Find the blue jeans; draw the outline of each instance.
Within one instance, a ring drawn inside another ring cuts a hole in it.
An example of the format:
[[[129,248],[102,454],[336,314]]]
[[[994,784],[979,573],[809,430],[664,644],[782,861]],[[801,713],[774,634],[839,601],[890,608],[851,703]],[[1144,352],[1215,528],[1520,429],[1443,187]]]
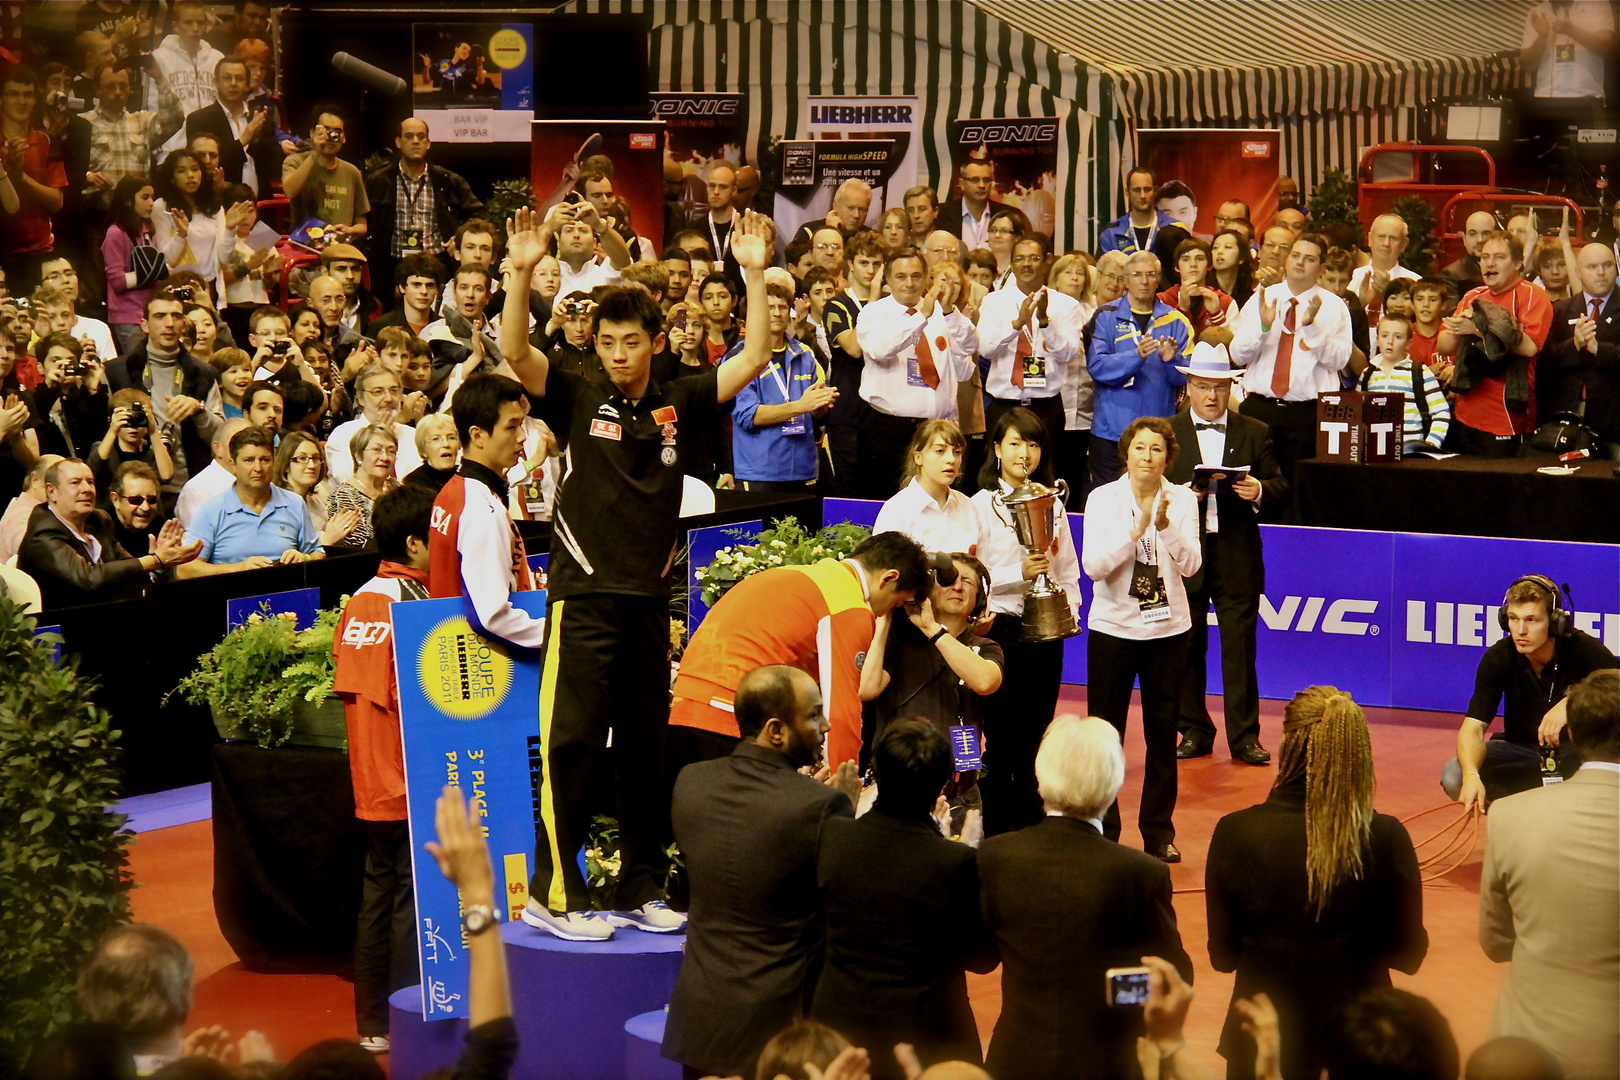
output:
[[[1485,756],[1480,766],[1480,777],[1485,789],[1487,802],[1541,786],[1540,751],[1538,747],[1530,747],[1500,739],[1492,739],[1485,742]],[[1455,801],[1458,797],[1462,781],[1462,770],[1458,759],[1453,757],[1442,770],[1441,785],[1448,797]],[[1581,759],[1567,740],[1557,749],[1558,773],[1566,779],[1581,765]]]

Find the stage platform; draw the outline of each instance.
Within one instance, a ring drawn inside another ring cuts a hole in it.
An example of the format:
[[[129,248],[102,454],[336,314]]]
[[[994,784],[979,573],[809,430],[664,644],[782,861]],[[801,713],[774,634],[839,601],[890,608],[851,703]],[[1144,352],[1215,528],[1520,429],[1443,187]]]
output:
[[[217,930],[211,902],[212,845],[208,821],[140,833],[130,855],[138,887],[132,895],[135,917],[167,928],[189,946],[196,965],[195,1005],[186,1030],[217,1023],[239,1035],[252,1028],[265,1032],[283,1060],[322,1038],[355,1038],[352,985],[335,976],[259,975],[244,971]],[[1181,793],[1175,820],[1184,862],[1171,868],[1180,933],[1195,965],[1196,998],[1188,1023],[1188,1041],[1210,1070],[1224,1070],[1214,1049],[1231,992],[1232,977],[1211,971],[1208,962],[1202,886],[1206,845],[1217,821],[1225,814],[1264,800],[1275,770],[1233,764],[1219,746],[1213,756],[1180,764]],[[1425,922],[1431,941],[1429,954],[1417,976],[1393,975],[1396,986],[1430,997],[1446,1015],[1465,1054],[1486,1039],[1490,1015],[1507,968],[1485,959],[1476,941],[1479,877],[1485,834],[1482,827],[1477,847],[1458,869],[1425,887]],[[1378,782],[1378,810],[1404,818],[1440,804],[1439,769],[1454,752],[1457,715],[1369,709]],[[1140,793],[1142,748],[1138,711],[1134,708],[1125,743],[1129,771],[1121,797],[1126,843],[1140,844],[1134,823]],[[982,1039],[988,1040],[1000,1008],[1000,974],[969,975],[969,990]],[[1275,751],[1280,740],[1282,702],[1262,700],[1263,743]],[[1413,841],[1421,841],[1455,815],[1445,810],[1411,824]],[[1085,689],[1065,686],[1059,711],[1085,713]],[[518,1014],[537,1009],[537,1000],[519,991],[514,1000]],[[1208,700],[1219,725],[1220,700]],[[659,1009],[661,1002],[636,1011]]]

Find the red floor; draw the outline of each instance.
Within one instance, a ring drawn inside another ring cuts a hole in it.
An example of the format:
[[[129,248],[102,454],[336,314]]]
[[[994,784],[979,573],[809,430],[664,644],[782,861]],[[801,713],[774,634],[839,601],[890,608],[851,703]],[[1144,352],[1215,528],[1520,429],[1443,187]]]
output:
[[[211,908],[212,841],[208,822],[141,834],[130,855],[138,887],[134,895],[135,918],[168,928],[190,947],[196,966],[196,1001],[189,1026],[220,1024],[238,1034],[253,1027],[265,1033],[284,1060],[321,1038],[355,1037],[351,985],[333,976],[262,976],[244,971],[219,933]],[[1425,922],[1431,939],[1428,957],[1416,977],[1395,976],[1396,985],[1431,998],[1448,1017],[1464,1055],[1485,1039],[1492,1006],[1507,969],[1485,959],[1476,942],[1478,887],[1485,835],[1482,827],[1476,849],[1460,867],[1425,888]],[[1405,818],[1443,802],[1437,773],[1454,751],[1455,716],[1370,709],[1380,811]],[[1183,764],[1176,824],[1185,862],[1171,869],[1177,890],[1201,887],[1207,841],[1221,815],[1263,800],[1275,771],[1232,764],[1219,748],[1214,756]],[[1211,1069],[1223,1071],[1214,1049],[1231,990],[1231,977],[1210,971],[1204,947],[1206,928],[1202,895],[1195,892],[1176,895],[1176,909],[1184,942],[1196,965],[1197,996],[1189,1022],[1189,1041]],[[1125,743],[1129,768],[1121,798],[1127,843],[1140,843],[1133,824],[1140,785],[1141,740],[1135,715]],[[970,992],[982,1035],[988,1039],[1000,1006],[999,973],[970,977]],[[1280,740],[1281,702],[1261,702],[1265,744],[1275,751]],[[1457,816],[1443,810],[1411,824],[1413,840],[1420,842]],[[1066,688],[1060,711],[1084,712],[1084,688]],[[1436,852],[1436,844],[1419,850],[1419,859]]]

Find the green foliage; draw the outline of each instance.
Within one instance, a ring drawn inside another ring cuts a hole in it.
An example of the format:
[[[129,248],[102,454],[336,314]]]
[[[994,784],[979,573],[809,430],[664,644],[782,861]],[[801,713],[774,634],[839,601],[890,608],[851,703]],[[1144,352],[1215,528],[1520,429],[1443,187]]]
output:
[[[183,679],[164,701],[178,693],[187,703],[211,706],[218,714],[245,728],[262,748],[279,746],[291,735],[294,705],[301,700],[318,706],[331,696],[334,677],[333,638],[342,603],[336,608],[319,610],[314,624],[301,632],[295,628],[293,616],[255,613],[199,659],[197,668]]]
[[[701,585],[704,603],[711,606],[740,580],[766,569],[787,565],[807,565],[823,559],[843,559],[871,533],[869,529],[846,522],[826,527],[814,533],[809,532],[792,517],[784,517],[773,527],[760,532],[752,544],[739,544],[720,549],[711,564],[698,570],[697,577]],[[741,539],[748,535],[741,529],[728,533]]]
[[[593,906],[598,910],[611,910],[622,865],[620,846],[620,830],[616,819],[603,814],[593,818],[585,848],[585,877]],[[666,896],[677,879],[684,871],[684,859],[677,845],[672,842],[663,852],[669,860],[669,869],[661,885]]]
[[[491,197],[486,204],[485,215],[495,228],[497,246],[503,248],[506,241],[506,220],[518,208],[534,208],[535,200],[529,179],[508,179],[497,181],[494,186]]]
[[[1437,220],[1432,207],[1420,197],[1409,195],[1398,199],[1392,204],[1390,212],[1402,218],[1407,223],[1409,236],[1407,246],[1399,260],[1399,264],[1419,274],[1430,274],[1440,253],[1440,239],[1436,232]]]
[[[1334,222],[1358,225],[1357,194],[1355,182],[1341,169],[1331,168],[1326,171],[1308,199],[1311,228],[1319,230]]]
[[[116,800],[119,776],[116,766],[118,731],[111,729],[108,713],[91,702],[92,682],[79,677],[77,659],[67,657],[59,667],[50,657],[54,635],[34,641],[34,621],[7,599],[0,599],[0,756],[0,942],[0,1002],[5,1002],[5,1019],[0,1024],[0,1075],[14,1075],[32,1046],[74,1017],[74,975],[91,946],[109,929],[129,920],[127,847],[132,834],[124,829],[125,816],[108,812]]]

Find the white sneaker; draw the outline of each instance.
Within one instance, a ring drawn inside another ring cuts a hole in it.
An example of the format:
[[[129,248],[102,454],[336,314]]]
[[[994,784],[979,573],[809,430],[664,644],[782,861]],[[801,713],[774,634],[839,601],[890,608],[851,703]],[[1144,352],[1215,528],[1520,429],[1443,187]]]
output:
[[[669,909],[664,901],[651,901],[634,910],[623,912],[612,912],[605,915],[606,920],[615,927],[632,927],[649,933],[673,933],[683,931],[687,921],[686,916]]]
[[[522,921],[564,940],[586,942],[605,941],[613,938],[615,932],[611,923],[596,911],[578,911],[561,915],[553,913],[531,897],[521,915]]]
[[[370,1036],[361,1038],[359,1043],[362,1049],[377,1055],[387,1054],[390,1050],[390,1041],[388,1036]]]

